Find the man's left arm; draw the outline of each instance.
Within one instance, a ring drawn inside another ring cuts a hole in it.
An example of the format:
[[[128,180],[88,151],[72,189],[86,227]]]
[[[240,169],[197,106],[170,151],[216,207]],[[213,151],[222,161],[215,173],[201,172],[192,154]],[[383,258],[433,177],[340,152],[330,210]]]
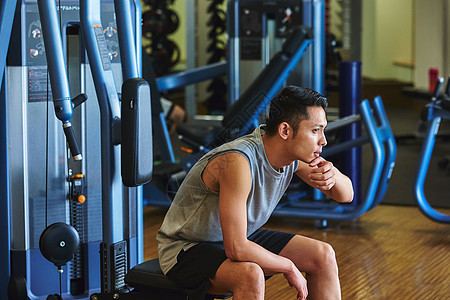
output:
[[[351,180],[343,174],[330,162],[321,157],[317,157],[308,164],[301,161],[299,161],[299,165],[296,174],[305,182],[313,187],[318,189],[331,198],[339,202],[352,202],[354,193]]]

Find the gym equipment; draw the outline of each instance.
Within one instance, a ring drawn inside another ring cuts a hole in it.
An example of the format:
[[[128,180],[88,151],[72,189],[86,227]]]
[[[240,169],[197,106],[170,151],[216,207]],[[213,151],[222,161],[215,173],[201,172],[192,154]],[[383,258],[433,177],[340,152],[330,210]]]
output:
[[[414,186],[414,193],[421,212],[430,219],[436,222],[450,224],[450,216],[440,212],[431,206],[426,197],[424,190],[424,185],[435,142],[439,129],[441,121],[450,119],[450,77],[447,83],[443,96],[440,96],[440,90],[445,78],[440,77],[437,81],[431,102],[427,104],[422,113],[423,119],[426,122],[427,126],[416,176]]]
[[[228,44],[227,49],[228,71],[228,109],[238,99],[251,83],[253,78],[248,78],[247,73],[257,73],[268,64],[273,54],[280,50],[284,41],[292,28],[302,25],[311,28],[312,46],[306,51],[301,63],[292,71],[291,76],[287,79],[287,83],[312,88],[320,93],[324,92],[325,49],[324,45],[325,33],[324,10],[324,0],[303,1],[295,0],[259,1],[255,0],[229,0],[227,11],[227,20]]]
[[[4,200],[9,198],[9,183],[8,176],[9,170],[6,157],[8,152],[8,138],[6,130],[6,115],[6,93],[4,76],[6,63],[6,59],[8,47],[0,47],[0,176],[3,180],[0,181],[0,213],[0,240],[3,244],[0,248],[0,299],[7,299],[7,287],[10,276],[10,249],[11,245],[10,240],[10,209],[9,200]],[[16,0],[9,1],[0,1],[0,28],[3,28],[0,32],[0,42],[4,45],[8,45],[10,41],[11,31],[13,24],[14,16],[13,12],[16,6]]]
[[[8,294],[10,299],[42,299],[57,290],[58,277],[52,264],[46,261],[37,248],[40,233],[44,230],[43,205],[45,198],[52,208],[48,217],[50,223],[70,223],[78,232],[81,244],[62,276],[62,294],[65,299],[82,299],[95,291],[114,291],[124,284],[123,279],[128,268],[141,261],[143,257],[142,200],[142,188],[124,187],[122,180],[130,187],[149,181],[152,165],[151,122],[146,121],[151,113],[148,85],[137,78],[140,71],[136,62],[140,61],[140,1],[116,1],[117,10],[111,1],[102,1],[102,9],[100,14],[100,1],[61,1],[59,12],[60,24],[57,20],[57,9],[53,0],[39,1],[39,9],[46,20],[40,21],[37,4],[32,1],[20,1],[17,6],[11,40],[0,112],[2,116],[1,130],[2,146],[2,185],[8,200],[1,204],[11,215],[10,222],[0,232],[11,232],[10,238],[3,241],[7,250],[5,257],[12,257],[1,271],[7,270],[9,278],[0,277],[2,287],[9,279]],[[45,121],[48,97],[54,98],[54,112],[64,115],[64,123],[75,106],[70,122],[84,160],[77,161],[67,153],[63,132],[58,129],[54,116]],[[129,86],[122,89],[122,102],[126,103],[121,113],[116,85],[121,84],[122,77]],[[40,153],[48,153],[49,184],[45,183],[46,160],[39,157]],[[125,150],[122,157],[131,162],[130,169],[121,170],[121,147]],[[48,56],[52,90],[47,89],[47,64],[44,53]],[[88,102],[83,95],[70,100],[70,94],[82,92],[90,98]],[[3,15],[14,15],[15,4]],[[48,243],[48,231],[41,240],[44,245]],[[89,56],[89,65],[84,54],[86,49]],[[46,135],[51,143],[45,148]],[[120,39],[121,54],[116,50]],[[49,185],[52,193],[45,197]],[[123,60],[122,75],[119,58]],[[96,97],[92,80],[97,91]]]
[[[209,29],[208,34],[208,41],[207,52],[209,56],[207,63],[210,64],[226,59],[226,43],[223,42],[226,29],[226,14],[219,6],[223,4],[224,0],[212,1],[208,6],[207,10],[209,17],[207,24]],[[223,78],[220,77],[212,79],[207,88],[209,95],[205,101],[207,105],[209,112],[222,111],[222,112],[226,110],[226,94],[227,88]]]
[[[119,101],[115,87],[112,69],[107,65],[105,47],[105,42],[98,36],[102,34],[100,15],[100,1],[93,1],[81,0],[80,5],[80,18],[87,50],[100,107],[102,139],[102,217],[103,239],[100,245],[101,261],[101,293],[112,293],[124,287],[124,276],[129,267],[142,260],[143,239],[142,232],[142,204],[141,191],[136,188],[126,188],[122,186],[120,178],[120,147],[116,147],[118,139],[114,126],[120,118]],[[132,146],[138,146],[137,152],[132,154],[140,163],[147,162],[148,166],[140,166],[134,169],[135,173],[132,179],[137,179],[138,183],[144,177],[151,173],[152,165],[151,122],[143,118],[150,116],[150,92],[148,85],[141,88],[141,81],[130,83],[138,89],[136,93],[127,91],[126,81],[138,78],[139,70],[138,62],[140,57],[140,23],[139,19],[140,7],[139,2],[133,2],[135,15],[133,15],[130,1],[116,1],[114,3],[118,29],[121,54],[123,77],[125,81],[122,91],[122,102],[134,110],[142,109],[146,116],[137,111],[136,123],[131,127],[138,136],[132,138]],[[124,201],[121,196],[125,199],[127,195],[135,195],[132,201]],[[130,128],[126,125],[122,125],[121,129]],[[131,132],[121,132],[123,136]],[[140,139],[147,140],[141,143]],[[124,112],[124,104],[121,111]],[[139,140],[139,144],[134,143]],[[143,149],[147,145],[148,149]]]
[[[77,231],[71,226],[65,223],[59,223],[54,223],[46,228],[41,235],[39,242],[39,247],[43,256],[61,270],[62,266],[72,259],[79,245],[79,236]]]
[[[134,292],[138,292],[142,296],[148,295],[149,298],[144,299],[159,299],[157,298],[150,298],[160,295],[164,297],[164,299],[175,300],[188,300],[188,298],[183,291],[183,289],[175,283],[169,280],[162,272],[160,268],[158,259],[153,259],[135,266],[129,271],[125,279],[128,284],[134,288]],[[204,300],[223,299],[230,298],[233,294],[207,294]],[[128,299],[134,299],[133,297]]]
[[[144,55],[148,55],[152,58],[152,62],[155,72],[160,76],[168,73],[172,67],[178,63],[180,59],[180,50],[178,46],[175,42],[167,37],[179,28],[179,18],[175,11],[174,11],[168,7],[169,4],[173,4],[174,0],[169,1],[165,0],[162,1],[147,1],[150,6],[150,10],[144,12],[142,16],[143,20],[142,28],[143,36],[150,40],[150,44],[147,48],[146,46]]]
[[[70,1],[61,1],[60,19],[62,30],[58,23],[55,2],[40,2],[40,6],[53,4],[53,13],[48,6],[46,23],[41,23],[37,2],[19,1],[17,6],[8,57],[8,65],[6,71],[6,126],[3,130],[8,134],[6,163],[8,167],[9,195],[8,199],[11,213],[10,229],[11,233],[11,285],[15,285],[12,281],[26,278],[26,294],[33,299],[38,299],[58,290],[58,275],[52,263],[47,262],[39,251],[39,236],[46,226],[44,219],[44,203],[46,198],[51,209],[48,216],[49,225],[56,222],[69,223],[79,231],[81,246],[75,260],[68,263],[62,276],[63,295],[80,295],[91,289],[99,288],[99,265],[98,246],[101,239],[101,212],[98,208],[101,200],[101,178],[99,161],[100,153],[100,136],[98,130],[87,130],[87,128],[99,128],[98,111],[92,84],[85,78],[89,76],[85,70],[84,55],[80,54],[79,6]],[[64,99],[65,103],[70,102],[70,94],[79,94],[84,91],[91,99],[73,110],[71,122],[84,159],[79,162],[67,155],[65,138],[56,121],[53,110],[48,104],[47,99]],[[46,54],[51,57],[60,56],[61,59],[52,61],[56,66],[48,68],[55,88],[48,89]],[[84,191],[87,201],[80,206],[76,199],[68,196],[75,186]],[[112,3],[105,3],[105,21],[112,21]],[[44,48],[44,39],[52,35],[56,36],[54,42],[61,44]],[[85,179],[79,180],[71,177],[79,174]],[[58,77],[57,72],[65,72],[66,77]],[[48,184],[44,176],[48,164]],[[43,31],[50,28],[52,30],[44,36]],[[48,137],[49,145],[46,150],[45,142]],[[65,68],[66,62],[63,57],[67,57],[67,72]],[[51,193],[46,194],[47,189],[51,189]],[[70,79],[70,86],[67,81],[67,75]],[[64,48],[60,40],[64,40]]]
[[[358,107],[361,97],[361,62],[341,62],[339,65],[339,117],[341,118],[358,113]],[[350,178],[353,184],[354,192],[354,198],[352,202],[353,205],[358,205],[361,195],[361,147],[354,147],[340,154],[340,170]],[[361,136],[361,124],[356,122],[344,128],[341,132],[341,141],[346,141],[355,139]]]

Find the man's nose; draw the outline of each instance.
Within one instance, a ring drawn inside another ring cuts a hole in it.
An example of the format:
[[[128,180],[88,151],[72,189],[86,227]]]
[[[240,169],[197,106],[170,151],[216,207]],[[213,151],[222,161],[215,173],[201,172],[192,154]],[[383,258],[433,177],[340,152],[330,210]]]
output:
[[[320,141],[320,145],[323,147],[327,145],[327,141],[325,135],[326,134],[322,134],[322,137]]]

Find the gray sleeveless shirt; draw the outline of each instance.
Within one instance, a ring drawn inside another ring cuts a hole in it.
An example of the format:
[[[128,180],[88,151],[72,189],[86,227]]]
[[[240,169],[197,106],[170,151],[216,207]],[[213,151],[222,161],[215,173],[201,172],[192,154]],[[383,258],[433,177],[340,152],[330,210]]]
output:
[[[208,241],[215,242],[223,240],[219,216],[219,194],[207,188],[201,177],[206,165],[215,157],[232,152],[240,153],[249,161],[252,183],[247,200],[247,237],[266,223],[288,186],[298,165],[298,160],[279,171],[275,170],[270,164],[266,155],[262,139],[265,130],[260,126],[252,133],[225,144],[207,153],[194,165],[181,185],[166,215],[162,225],[157,234],[158,248],[160,265],[165,274],[177,263],[177,256],[182,249],[186,250],[202,241]]]

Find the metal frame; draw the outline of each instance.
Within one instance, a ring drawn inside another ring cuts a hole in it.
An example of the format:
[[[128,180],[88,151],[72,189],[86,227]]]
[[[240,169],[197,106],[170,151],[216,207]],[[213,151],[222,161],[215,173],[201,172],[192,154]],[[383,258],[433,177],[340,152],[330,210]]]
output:
[[[99,104],[103,109],[102,116],[102,144],[106,153],[105,157],[102,156],[103,185],[103,238],[109,245],[128,238],[128,267],[143,261],[143,239],[142,188],[125,188],[122,184],[120,172],[120,147],[115,144],[118,138],[115,131],[120,120],[119,101],[112,74],[102,68],[108,68],[109,59],[98,62],[95,58],[105,59],[91,47],[90,61],[96,82],[99,99]],[[78,148],[72,131],[68,129],[72,115],[72,101],[70,95],[59,24],[54,0],[38,0],[39,10],[48,62],[48,68],[50,75],[56,115],[63,123],[64,130],[74,157],[81,159],[80,151],[72,151]],[[8,150],[5,83],[4,77],[8,47],[0,47],[0,83],[2,87],[0,97],[0,155],[2,180],[0,184],[1,195],[0,236],[2,241],[0,267],[0,298],[7,298],[7,287],[11,274],[10,221],[8,167]],[[141,70],[140,60],[141,56],[140,31],[141,6],[139,1],[135,0],[115,2],[121,40],[126,39],[126,48],[120,48],[124,55],[124,78],[130,78],[139,77]],[[9,45],[10,36],[16,8],[21,9],[21,4],[14,0],[1,1],[0,8],[0,23],[1,27],[0,40],[3,45]],[[89,26],[95,22],[98,27],[100,23],[100,0],[95,3],[86,0],[81,2],[85,23]],[[88,33],[94,26],[83,32],[86,43],[92,45],[98,42],[95,47],[104,42],[104,38],[102,29],[89,43]],[[130,223],[127,219],[132,208],[136,215],[136,237],[130,237]],[[24,256],[25,265],[15,267],[26,268],[33,258],[26,254],[18,254]],[[133,199],[135,194],[137,203],[132,207],[127,207],[126,200]],[[110,269],[106,276],[110,275],[115,271]],[[93,271],[90,275],[95,276],[98,271]],[[75,299],[82,299],[78,295]],[[111,289],[111,285],[105,289]]]
[[[428,110],[428,125],[422,149],[414,185],[414,193],[420,209],[425,216],[436,222],[450,224],[450,216],[440,212],[431,206],[426,197],[424,190],[424,185],[430,162],[436,139],[442,119],[450,120],[450,112],[442,108],[439,100],[430,102],[427,106]]]
[[[301,65],[304,66],[301,71],[302,82],[302,86],[313,88],[320,93],[324,92],[325,75],[324,71],[325,67],[325,4],[324,0],[303,0],[303,25],[308,26],[312,28],[314,37],[310,48],[306,53]],[[227,107],[229,108],[240,96],[240,43],[240,19],[239,17],[241,4],[250,3],[255,1],[235,0],[229,0],[227,8],[227,30],[229,38],[227,48],[228,74],[228,94]],[[283,3],[283,0],[273,1]]]
[[[1,1],[0,6],[0,28],[3,28],[0,32],[0,42],[2,46],[0,49],[0,179],[0,240],[2,244],[0,247],[0,298],[7,299],[7,286],[11,274],[10,269],[11,262],[10,259],[10,248],[11,244],[10,229],[10,215],[9,196],[8,163],[7,159],[8,155],[8,143],[6,113],[6,85],[4,80],[6,68],[6,59],[9,45],[17,0],[12,0],[8,1]]]

